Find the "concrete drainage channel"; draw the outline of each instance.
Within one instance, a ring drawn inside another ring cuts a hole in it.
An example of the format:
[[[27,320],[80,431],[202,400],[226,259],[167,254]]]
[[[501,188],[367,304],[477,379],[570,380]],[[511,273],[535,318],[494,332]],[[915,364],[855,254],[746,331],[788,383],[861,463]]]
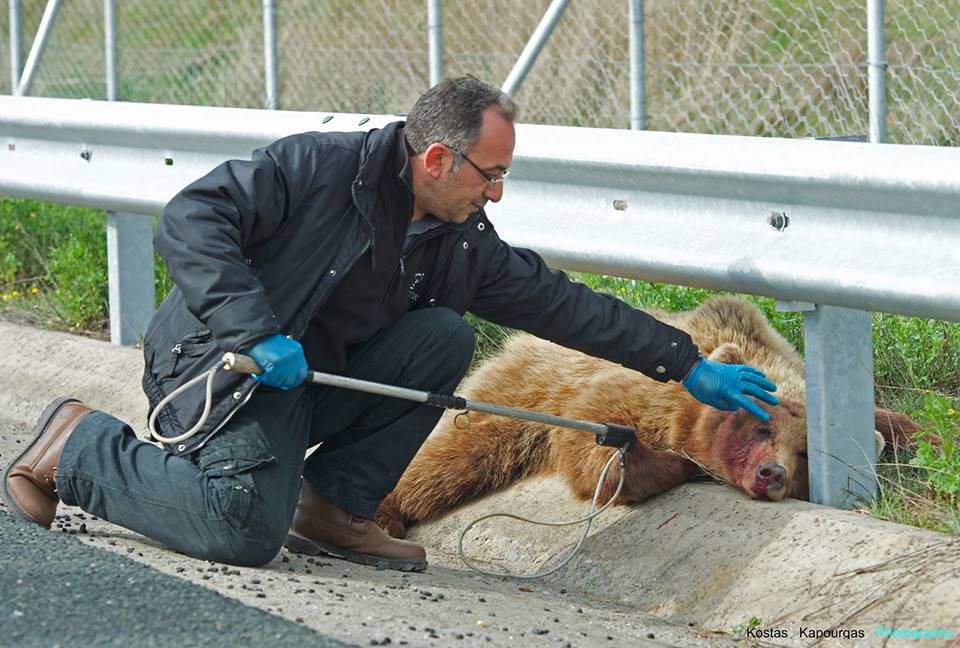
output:
[[[42,608],[75,621],[76,635],[63,634],[63,622],[31,625],[35,636],[18,635],[17,645],[88,645],[87,618],[68,615],[89,586],[90,615],[104,609],[123,622],[105,603],[109,581],[129,605],[126,642],[135,645],[189,645],[164,618],[182,618],[184,611],[174,606],[152,604],[167,590],[197,586],[221,595],[207,600],[193,590],[183,596],[202,612],[198,633],[207,631],[217,605],[223,605],[223,619],[232,619],[238,606],[257,608],[279,625],[263,624],[262,645],[336,645],[337,641],[360,645],[450,646],[729,645],[734,626],[746,633],[751,617],[762,623],[745,635],[750,643],[781,645],[894,645],[901,643],[960,644],[960,539],[794,501],[775,503],[751,502],[732,489],[709,483],[691,483],[635,508],[616,507],[596,521],[582,553],[558,574],[533,582],[480,576],[463,568],[457,557],[457,536],[466,523],[488,512],[511,511],[538,519],[565,520],[582,515],[587,505],[573,501],[556,478],[538,478],[464,507],[441,520],[413,528],[411,538],[427,545],[431,566],[423,575],[381,571],[341,561],[283,553],[262,569],[239,568],[190,559],[74,509],[62,508],[52,533],[26,528],[2,512],[0,531],[32,541],[0,543],[0,616],[4,630]],[[142,363],[139,351],[82,338],[0,323],[0,343],[8,351],[0,360],[0,463],[5,464],[28,438],[36,416],[53,397],[69,394],[143,428],[146,402],[138,387]],[[531,572],[562,557],[576,540],[579,529],[548,530],[495,519],[472,531],[464,546],[472,559],[502,571]],[[103,582],[86,563],[93,562],[125,575],[131,560],[153,569],[127,577],[144,585],[130,588],[123,578]],[[66,598],[51,584],[68,572],[76,591]],[[18,581],[48,584],[50,589],[28,597]],[[97,559],[79,551],[97,548]],[[224,640],[233,636],[221,625]]]

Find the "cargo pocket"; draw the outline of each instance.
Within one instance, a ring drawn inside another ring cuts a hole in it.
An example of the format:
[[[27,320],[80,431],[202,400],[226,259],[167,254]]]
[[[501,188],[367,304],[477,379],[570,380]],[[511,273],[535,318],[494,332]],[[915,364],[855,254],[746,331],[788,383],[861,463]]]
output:
[[[208,478],[208,492],[211,505],[217,508],[226,525],[225,534],[227,543],[233,550],[239,562],[244,562],[242,555],[250,552],[246,548],[251,544],[266,550],[278,550],[277,540],[286,530],[271,529],[264,515],[264,507],[268,506],[257,489],[253,474],[258,470],[276,464],[277,460],[265,446],[257,445],[220,443],[221,447],[202,450],[197,462],[198,466]]]

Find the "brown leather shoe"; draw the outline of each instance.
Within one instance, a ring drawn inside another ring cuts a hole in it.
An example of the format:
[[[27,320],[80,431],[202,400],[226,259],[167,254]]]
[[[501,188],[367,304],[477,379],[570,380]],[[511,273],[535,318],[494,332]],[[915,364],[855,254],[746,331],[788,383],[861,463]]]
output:
[[[427,568],[426,553],[423,547],[412,542],[392,538],[371,519],[357,516],[339,507],[315,490],[306,480],[302,480],[299,500],[292,525],[284,545],[293,552],[314,555],[324,554],[383,569],[395,569],[403,571],[423,571]]]
[[[2,497],[12,513],[23,519],[49,528],[53,522],[59,500],[55,480],[57,467],[66,441],[79,422],[92,410],[75,399],[60,397],[51,403],[42,414],[35,428],[35,438],[7,468],[3,474]]]

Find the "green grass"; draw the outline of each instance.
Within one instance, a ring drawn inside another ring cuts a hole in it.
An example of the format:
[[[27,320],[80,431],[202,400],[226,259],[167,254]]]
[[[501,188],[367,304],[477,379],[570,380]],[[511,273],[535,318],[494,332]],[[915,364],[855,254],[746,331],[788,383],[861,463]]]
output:
[[[100,337],[108,337],[108,295],[106,241],[106,213],[102,211],[26,200],[0,199],[0,297],[4,312],[12,318],[62,330],[82,332]],[[157,303],[171,289],[172,283],[162,263],[155,256]]]
[[[913,417],[925,425],[924,434],[919,437],[915,454],[902,456],[892,453],[887,453],[887,461],[878,465],[880,497],[866,509],[875,517],[947,533],[960,534],[960,412],[960,402],[931,391],[924,391],[918,405],[912,412]]]

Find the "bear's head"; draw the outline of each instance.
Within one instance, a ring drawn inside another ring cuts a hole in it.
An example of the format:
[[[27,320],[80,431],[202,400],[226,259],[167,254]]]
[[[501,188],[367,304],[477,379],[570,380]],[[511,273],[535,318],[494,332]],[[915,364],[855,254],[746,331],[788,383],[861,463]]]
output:
[[[779,394],[780,403],[776,407],[755,400],[770,416],[769,421],[763,422],[743,409],[733,412],[720,410],[698,403],[690,425],[691,431],[684,444],[687,454],[714,476],[742,490],[755,499],[781,500],[785,497],[808,499],[807,424],[805,405],[802,401]],[[739,345],[727,342],[717,346],[709,355],[710,360],[730,364],[752,364]],[[768,375],[771,380],[778,383],[778,376]]]
[[[754,499],[780,500],[786,497],[808,499],[807,422],[803,404],[782,398],[778,406],[760,404],[770,416],[770,421],[763,422],[742,409],[736,412],[728,412],[710,408],[704,411],[698,422],[698,439],[710,445],[705,453],[698,453],[705,467],[716,476],[744,491]]]
[[[781,396],[779,405],[773,406],[756,401],[771,417],[765,423],[744,410],[729,412],[701,406],[687,450],[713,475],[741,489],[755,499],[781,500],[785,497],[809,499],[807,448],[807,420],[805,402]],[[878,408],[875,413],[876,452],[878,457],[886,445],[904,448],[921,428],[905,416]],[[739,346],[726,342],[709,355],[712,361],[748,365]],[[776,382],[777,376],[767,376]]]

